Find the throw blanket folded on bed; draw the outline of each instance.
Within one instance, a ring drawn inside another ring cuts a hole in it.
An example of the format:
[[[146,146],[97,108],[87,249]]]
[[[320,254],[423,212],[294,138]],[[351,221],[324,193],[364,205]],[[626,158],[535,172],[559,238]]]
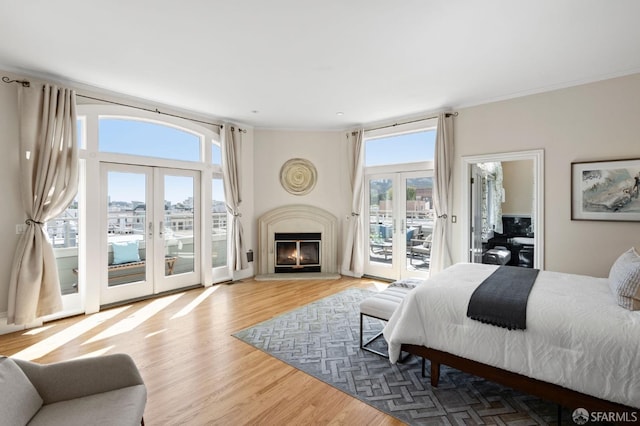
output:
[[[539,270],[535,269],[507,266],[500,266],[497,270],[481,283],[474,291],[468,304],[467,317],[486,323],[510,329],[526,329],[526,312],[529,295],[538,274]]]

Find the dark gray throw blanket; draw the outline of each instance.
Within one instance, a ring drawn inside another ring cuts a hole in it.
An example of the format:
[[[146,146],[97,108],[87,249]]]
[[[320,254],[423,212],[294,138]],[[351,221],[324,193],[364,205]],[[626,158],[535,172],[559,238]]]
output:
[[[528,298],[539,271],[535,269],[509,266],[500,266],[497,270],[481,283],[472,294],[468,307],[467,316],[478,321],[510,329],[526,329],[526,313]]]

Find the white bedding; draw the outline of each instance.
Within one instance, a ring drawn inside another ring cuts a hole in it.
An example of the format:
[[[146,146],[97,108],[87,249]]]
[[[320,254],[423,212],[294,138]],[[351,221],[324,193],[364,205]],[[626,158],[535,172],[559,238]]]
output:
[[[461,263],[454,265],[435,275],[409,293],[392,316],[384,330],[384,336],[389,344],[390,361],[396,363],[403,343],[425,346],[568,388],[600,398],[634,407],[640,408],[640,311],[629,311],[617,305],[610,290],[607,279],[545,271],[540,272],[530,294],[527,309],[527,330],[509,330],[475,321],[466,316],[468,302],[474,289],[499,266],[493,265]]]

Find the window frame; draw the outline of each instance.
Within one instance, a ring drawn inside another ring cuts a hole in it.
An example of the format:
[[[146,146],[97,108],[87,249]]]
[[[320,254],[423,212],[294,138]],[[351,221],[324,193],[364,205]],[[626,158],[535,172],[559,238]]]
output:
[[[77,114],[80,137],[79,141],[80,177],[78,200],[78,266],[82,265],[78,275],[78,293],[74,293],[74,298],[62,297],[73,301],[72,306],[68,307],[66,302],[64,311],[46,320],[55,319],[84,312],[89,313],[98,312],[100,308],[100,280],[88,280],[86,271],[99,270],[100,252],[99,243],[100,239],[100,191],[93,191],[89,188],[100,188],[100,166],[102,162],[193,170],[200,173],[200,211],[202,223],[201,230],[201,254],[202,258],[201,283],[205,286],[231,279],[232,273],[230,264],[215,268],[204,266],[211,265],[211,239],[205,237],[205,230],[210,229],[212,222],[209,206],[212,199],[212,177],[223,179],[222,165],[213,163],[212,152],[214,144],[221,148],[221,136],[219,127],[203,125],[185,119],[169,116],[158,119],[158,114],[123,106],[98,104],[77,104]],[[175,128],[200,136],[199,161],[178,160],[119,153],[103,152],[99,151],[99,122],[101,117],[114,117],[139,121],[154,122],[161,125]],[[227,237],[227,254],[229,250],[229,241]]]

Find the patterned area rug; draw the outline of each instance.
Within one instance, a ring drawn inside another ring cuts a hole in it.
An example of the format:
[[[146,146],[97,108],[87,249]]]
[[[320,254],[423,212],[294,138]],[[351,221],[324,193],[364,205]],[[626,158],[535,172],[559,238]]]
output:
[[[408,424],[421,425],[492,424],[542,425],[557,424],[557,405],[445,366],[441,367],[441,377],[438,388],[430,387],[429,378],[421,377],[421,360],[411,355],[403,364],[391,365],[388,360],[359,348],[359,302],[374,293],[363,289],[351,288],[236,333],[234,336],[255,347]],[[376,320],[365,321],[365,336],[373,336],[383,328],[383,322]],[[573,424],[569,410],[562,410],[562,424]],[[379,349],[387,349],[383,337],[376,340]]]

